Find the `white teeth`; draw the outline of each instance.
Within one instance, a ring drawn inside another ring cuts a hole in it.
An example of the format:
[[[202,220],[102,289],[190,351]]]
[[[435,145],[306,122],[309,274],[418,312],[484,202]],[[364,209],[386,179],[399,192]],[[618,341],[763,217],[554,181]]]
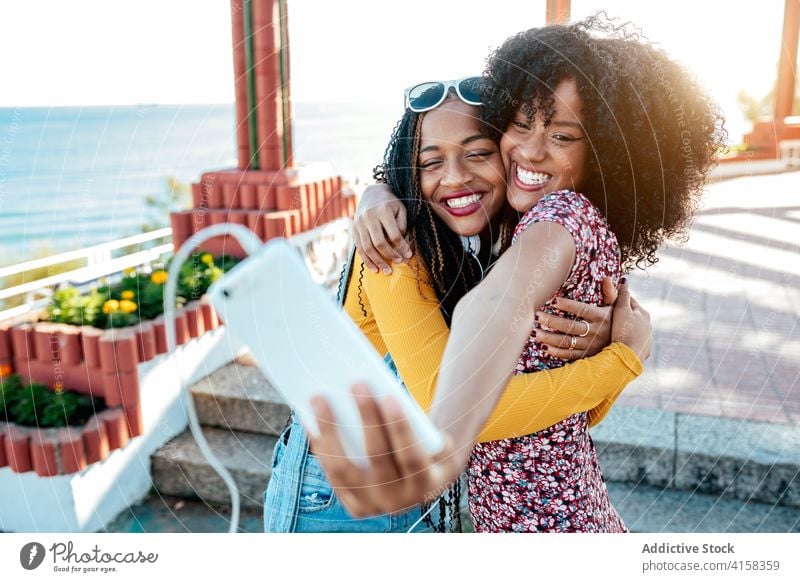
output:
[[[480,201],[483,195],[473,194],[473,195],[456,198],[448,199],[446,202],[447,206],[451,208],[463,208]]]
[[[516,165],[516,174],[519,181],[526,185],[531,185],[531,186],[544,184],[546,182],[551,178],[551,175],[544,173],[529,171],[523,169]]]

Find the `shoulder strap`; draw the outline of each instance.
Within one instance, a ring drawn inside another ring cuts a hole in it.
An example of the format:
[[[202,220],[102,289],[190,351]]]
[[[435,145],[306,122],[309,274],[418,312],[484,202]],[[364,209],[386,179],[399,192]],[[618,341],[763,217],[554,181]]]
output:
[[[348,258],[344,265],[340,279],[338,292],[337,293],[337,301],[340,307],[344,306],[347,291],[352,274],[352,269],[354,261],[356,249],[355,244],[353,244],[350,250]]]

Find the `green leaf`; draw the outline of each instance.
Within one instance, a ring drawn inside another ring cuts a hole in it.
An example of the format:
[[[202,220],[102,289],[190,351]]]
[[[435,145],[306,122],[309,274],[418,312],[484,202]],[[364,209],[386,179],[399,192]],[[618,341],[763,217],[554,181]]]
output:
[[[14,374],[4,378],[0,377],[0,420],[6,419],[8,410],[13,406],[22,393],[22,384],[19,375]]]
[[[23,387],[21,396],[14,403],[10,410],[14,422],[22,425],[38,427],[42,409],[47,402],[49,392],[43,385],[36,383]]]
[[[68,392],[62,392],[60,393],[52,393],[47,397],[42,409],[40,420],[40,426],[45,427],[53,427],[66,426],[70,424],[70,420],[80,408],[82,401],[87,398]]]
[[[104,284],[82,295],[74,286],[56,290],[47,309],[49,321],[77,325],[90,325],[103,329],[125,327],[132,325],[141,320],[150,320],[163,313],[164,285],[159,285],[152,282],[148,273],[140,272],[122,278],[113,288]],[[181,306],[189,301],[198,299],[207,292],[210,285],[240,261],[230,256],[216,257],[212,266],[204,264],[200,259],[203,253],[196,253],[182,265],[178,275],[176,305]],[[139,308],[133,314],[103,314],[103,305],[110,297],[119,300],[123,291],[134,291],[134,300]],[[166,263],[162,260],[155,261],[149,266],[152,271],[168,269],[171,259]]]
[[[5,412],[0,414],[0,418],[20,425],[42,428],[84,424],[94,413],[103,410],[105,406],[102,400],[71,392],[63,391],[59,393],[52,391],[40,384],[34,383],[23,386],[19,376],[15,375],[0,380],[0,394],[3,398],[0,402],[5,402]]]

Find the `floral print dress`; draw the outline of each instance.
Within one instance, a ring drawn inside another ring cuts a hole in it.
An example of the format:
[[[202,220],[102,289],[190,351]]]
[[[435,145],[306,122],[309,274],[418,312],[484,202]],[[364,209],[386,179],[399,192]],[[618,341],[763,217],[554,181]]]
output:
[[[473,450],[467,469],[470,512],[477,532],[626,532],[625,525],[609,499],[592,439],[588,431],[588,416],[584,411],[535,434],[478,444]],[[527,227],[536,222],[555,222],[566,228],[576,242],[576,258],[569,276],[555,297],[563,297],[594,304],[602,304],[601,282],[607,276],[618,278],[621,268],[618,242],[602,214],[584,195],[565,190],[548,194],[526,213],[515,230],[514,242]],[[566,362],[548,355],[531,336],[518,362],[515,375],[563,366]],[[543,311],[564,315],[548,303]]]

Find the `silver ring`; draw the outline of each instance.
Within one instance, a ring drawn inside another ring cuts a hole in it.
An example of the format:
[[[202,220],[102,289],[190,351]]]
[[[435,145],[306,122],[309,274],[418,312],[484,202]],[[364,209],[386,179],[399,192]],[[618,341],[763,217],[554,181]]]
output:
[[[571,336],[569,349],[572,350],[576,347],[577,343],[577,337],[575,336]]]
[[[589,323],[584,320],[579,320],[586,325],[586,329],[584,333],[580,334],[578,337],[583,337],[587,336],[590,330],[590,327]]]

